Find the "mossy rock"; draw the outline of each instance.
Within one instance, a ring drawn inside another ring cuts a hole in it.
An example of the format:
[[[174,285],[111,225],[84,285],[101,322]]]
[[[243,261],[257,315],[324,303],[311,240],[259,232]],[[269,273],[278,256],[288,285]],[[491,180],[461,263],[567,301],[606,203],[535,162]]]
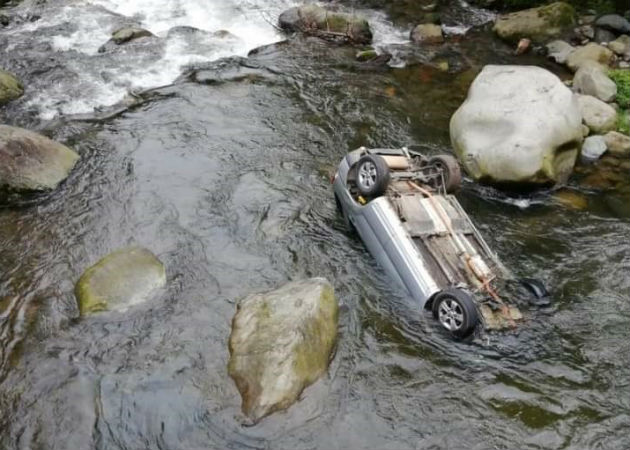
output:
[[[11,73],[0,69],[0,106],[5,104],[22,96],[24,92],[24,87],[20,80]]]
[[[139,27],[135,27],[124,27],[117,30],[112,33],[112,38],[113,42],[119,45],[134,39],[137,39],[143,37],[150,37],[154,36],[151,32],[145,29]]]
[[[125,310],[134,305],[144,302],[158,289],[164,286],[166,282],[165,268],[158,258],[147,249],[136,247],[128,247],[116,251],[106,256],[85,271],[78,281],[75,287],[75,294],[81,315],[106,310]]]
[[[522,38],[528,38],[535,42],[543,42],[551,38],[559,35],[576,23],[576,14],[574,8],[570,5],[564,2],[556,2],[551,4],[499,16],[493,28],[497,35],[503,39],[512,42],[516,42]]]
[[[279,18],[279,24],[282,29],[289,31],[296,31],[318,35],[325,37],[327,35],[331,37],[345,37],[350,43],[365,44],[370,44],[372,40],[372,33],[368,22],[364,19],[353,14],[349,14],[331,11],[316,5],[306,5],[302,6],[290,8],[282,13]]]
[[[78,160],[79,155],[67,147],[46,137],[25,129],[0,124],[0,189],[15,192],[43,191],[55,189],[68,175]]]
[[[276,290],[263,294],[250,295],[242,301],[233,320],[229,343],[230,357],[228,368],[229,375],[233,378],[242,397],[242,411],[255,422],[275,411],[286,409],[296,401],[303,390],[325,373],[336,341],[338,318],[338,306],[332,286],[322,277],[292,282]]]

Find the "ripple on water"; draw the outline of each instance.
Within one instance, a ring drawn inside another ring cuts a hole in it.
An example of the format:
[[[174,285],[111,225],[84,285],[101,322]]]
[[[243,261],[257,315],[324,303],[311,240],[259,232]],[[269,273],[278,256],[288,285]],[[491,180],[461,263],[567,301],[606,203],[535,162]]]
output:
[[[460,72],[442,73],[417,67],[363,73],[347,60],[355,52],[299,39],[261,55],[256,61],[273,67],[275,77],[208,84],[182,83],[170,89],[173,94],[92,127],[63,124],[52,133],[71,140],[83,158],[70,178],[46,201],[0,211],[0,345],[4,354],[0,401],[0,448],[136,448],[140,447],[225,448],[523,448],[625,448],[628,434],[628,368],[630,267],[627,218],[598,205],[598,195],[591,192],[584,211],[564,209],[545,197],[523,209],[467,186],[458,196],[501,259],[519,276],[534,275],[546,281],[553,291],[554,307],[549,310],[526,310],[526,321],[518,329],[469,343],[454,343],[387,278],[356,237],[349,236],[336,212],[329,183],[321,173],[354,146],[420,143],[428,153],[448,151],[447,119],[466,93]],[[304,392],[300,402],[252,427],[242,427],[239,393],[227,375],[227,337],[238,298],[300,277],[322,275],[332,280],[343,308],[337,352],[327,376]],[[164,296],[122,314],[112,312],[78,320],[73,285],[85,268],[110,251],[132,243],[151,249],[167,266],[168,289]],[[35,310],[32,329],[27,317]]]

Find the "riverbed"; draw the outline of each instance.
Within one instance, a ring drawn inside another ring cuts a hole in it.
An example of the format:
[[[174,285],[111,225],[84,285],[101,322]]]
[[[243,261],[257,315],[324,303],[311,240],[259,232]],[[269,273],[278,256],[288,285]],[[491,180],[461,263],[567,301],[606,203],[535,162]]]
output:
[[[271,24],[292,1],[200,2],[74,2],[65,0],[37,6],[26,1],[14,11],[18,18],[0,31],[0,56],[4,68],[19,74],[28,88],[24,97],[0,110],[2,122],[41,131],[77,150],[82,160],[56,192],[0,210],[0,448],[101,449],[178,448],[327,449],[334,448],[397,449],[476,448],[622,449],[630,447],[630,369],[630,276],[630,189],[605,192],[584,188],[571,179],[568,188],[586,201],[583,210],[561,205],[549,191],[516,198],[467,182],[457,196],[494,251],[516,275],[541,278],[552,290],[552,308],[525,310],[525,321],[518,328],[470,343],[454,342],[384,274],[357,238],[349,235],[335,209],[329,176],[342,156],[356,147],[417,145],[429,154],[450,152],[448,124],[475,75],[484,64],[537,64],[565,76],[564,70],[534,53],[518,57],[494,36],[486,23],[493,15],[455,0],[443,21],[469,31],[438,50],[415,49],[406,39],[413,13],[369,8],[369,1],[356,8],[373,23],[377,50],[394,54],[388,66],[370,66],[355,61],[356,49],[301,36],[286,40]],[[319,275],[331,280],[342,308],[338,348],[327,375],[304,392],[299,403],[252,426],[244,426],[238,391],[227,374],[227,338],[238,298],[294,280]],[[110,312],[79,319],[73,288],[83,271],[107,253],[129,244],[142,245],[157,254],[167,268],[168,289],[160,298],[122,313]],[[113,25],[133,17],[167,43],[144,54],[98,54]],[[168,35],[169,28],[186,25],[209,31],[226,30],[237,38],[229,42],[204,42],[205,47]],[[109,114],[131,98],[133,107]]]

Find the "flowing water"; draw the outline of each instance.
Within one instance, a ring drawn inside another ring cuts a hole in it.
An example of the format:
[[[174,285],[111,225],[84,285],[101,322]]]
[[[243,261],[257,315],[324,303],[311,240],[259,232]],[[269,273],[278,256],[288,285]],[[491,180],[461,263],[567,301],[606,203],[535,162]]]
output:
[[[586,199],[585,209],[575,210],[560,205],[546,192],[527,199],[511,199],[467,182],[458,197],[493,248],[516,275],[541,277],[553,291],[553,308],[527,311],[523,325],[480,342],[454,343],[385,276],[358,239],[348,235],[335,209],[328,177],[342,155],[359,145],[398,146],[415,142],[429,153],[449,152],[448,121],[480,67],[488,63],[534,63],[562,71],[534,55],[517,58],[482,25],[489,15],[456,0],[443,6],[443,23],[455,27],[477,26],[439,51],[417,50],[406,42],[407,25],[415,19],[395,2],[382,11],[372,2],[349,4],[372,20],[379,50],[393,52],[392,67],[371,67],[354,62],[355,50],[303,37],[264,47],[243,58],[250,49],[283,39],[271,24],[290,1],[73,1],[27,2],[11,10],[12,22],[0,31],[1,66],[20,75],[28,88],[24,97],[0,111],[7,123],[41,130],[73,147],[82,156],[79,165],[55,193],[0,211],[0,449],[372,448],[376,449],[513,448],[625,449],[630,447],[630,326],[630,221],[628,188],[612,192],[587,191],[572,182],[571,188]],[[299,402],[251,427],[242,425],[239,394],[227,373],[227,341],[237,300],[245,295],[313,275],[331,279],[342,307],[338,349],[327,376],[305,390]],[[83,271],[105,254],[129,244],[143,245],[157,254],[167,267],[168,289],[159,299],[122,313],[105,313],[79,319],[72,288]],[[133,20],[159,36],[155,43],[113,52],[97,53],[115,27]],[[148,87],[142,101],[126,111],[102,120],[101,111]],[[194,26],[203,32],[173,33],[178,26]],[[436,68],[441,61],[450,64],[446,73]],[[227,41],[212,32],[229,30]]]

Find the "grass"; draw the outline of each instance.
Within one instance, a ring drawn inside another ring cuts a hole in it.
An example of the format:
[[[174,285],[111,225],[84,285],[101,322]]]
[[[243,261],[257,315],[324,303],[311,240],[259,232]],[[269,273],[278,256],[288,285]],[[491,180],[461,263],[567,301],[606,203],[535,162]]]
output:
[[[630,135],[630,119],[629,112],[627,111],[620,110],[617,115],[617,127],[618,131],[626,135]]]
[[[627,110],[630,108],[630,70],[624,69],[616,69],[608,72],[608,76],[614,81],[617,86],[617,91],[616,102],[622,109]]]

